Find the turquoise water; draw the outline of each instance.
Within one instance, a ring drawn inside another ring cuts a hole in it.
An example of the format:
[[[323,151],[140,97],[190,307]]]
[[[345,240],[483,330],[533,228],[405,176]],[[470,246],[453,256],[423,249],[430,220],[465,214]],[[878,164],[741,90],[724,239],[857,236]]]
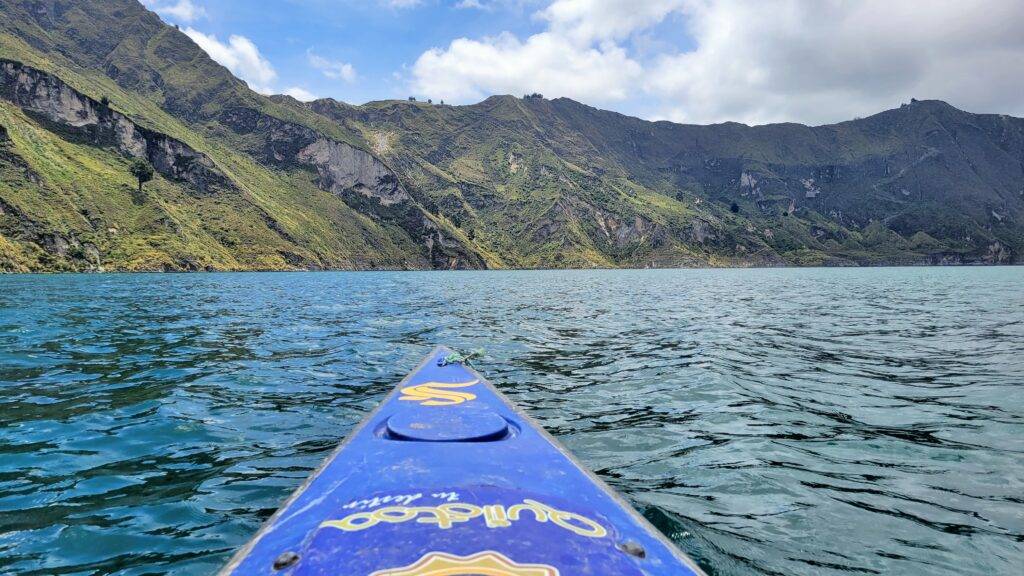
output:
[[[489,350],[479,368],[713,574],[1021,574],[1024,541],[1024,268],[864,269],[0,276],[0,574],[212,574],[367,411],[435,344]]]

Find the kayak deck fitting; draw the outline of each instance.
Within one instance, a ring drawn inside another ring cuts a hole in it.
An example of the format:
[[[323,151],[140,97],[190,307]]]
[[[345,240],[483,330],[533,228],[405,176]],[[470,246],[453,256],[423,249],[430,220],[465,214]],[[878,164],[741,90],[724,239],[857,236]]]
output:
[[[594,475],[584,469],[549,435],[471,368],[459,363],[443,365],[451,350],[438,347],[367,417],[224,568],[223,575],[450,576],[700,575],[704,572]]]

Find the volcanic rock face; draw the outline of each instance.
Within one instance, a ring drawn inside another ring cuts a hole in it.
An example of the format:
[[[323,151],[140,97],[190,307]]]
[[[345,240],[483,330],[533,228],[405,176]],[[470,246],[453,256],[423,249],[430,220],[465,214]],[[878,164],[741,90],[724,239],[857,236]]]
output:
[[[299,151],[296,158],[301,162],[312,165],[318,170],[321,186],[325,189],[338,193],[345,191],[354,191],[377,200],[384,206],[389,206],[412,199],[401,184],[397,176],[380,161],[366,152],[349,145],[324,138],[320,138]]]
[[[372,202],[352,202],[384,219],[394,221],[420,243],[427,259],[434,268],[478,268],[486,266],[480,257],[446,234],[414,200],[393,171],[370,153],[343,142],[332,140],[305,126],[288,122],[248,109],[235,109],[223,117],[226,124],[240,133],[255,133],[263,139],[262,159],[270,164],[310,166],[318,172],[318,186],[343,198],[356,193]],[[211,186],[234,187],[208,157],[176,139],[141,126],[103,102],[85,96],[55,76],[13,61],[0,61],[0,96],[69,137],[101,146],[111,146],[127,157],[148,159],[163,176],[189,183],[197,192],[207,192]],[[55,233],[41,236],[31,235],[48,252],[66,257],[69,248],[78,242]],[[274,219],[264,214],[263,221],[291,241]]]
[[[375,218],[398,226],[422,247],[426,258],[434,268],[482,268],[487,266],[482,258],[460,240],[447,234],[420,202],[406,189],[397,173],[372,154],[348,143],[329,138],[308,127],[271,116],[254,109],[234,108],[222,115],[220,121],[237,133],[255,138],[257,143],[251,152],[265,163],[282,167],[311,167],[317,172],[316,184],[321,189],[335,194],[352,207]]]
[[[216,168],[210,159],[182,142],[168,136],[140,126],[124,115],[111,109],[108,105],[85,96],[55,76],[10,60],[0,60],[0,96],[25,110],[59,127],[71,135],[102,145],[113,145],[125,156],[146,159],[165,177],[187,182],[200,192],[206,192],[211,185],[226,186],[231,184]]]
[[[224,113],[219,120],[239,134],[256,136],[260,145],[251,151],[263,161],[283,167],[303,165],[315,168],[319,176],[318,183],[321,189],[340,195],[349,192],[355,192],[376,199],[381,205],[388,206],[412,199],[405,189],[396,174],[379,159],[366,151],[346,143],[328,138],[308,127],[279,119],[250,108],[234,108]]]

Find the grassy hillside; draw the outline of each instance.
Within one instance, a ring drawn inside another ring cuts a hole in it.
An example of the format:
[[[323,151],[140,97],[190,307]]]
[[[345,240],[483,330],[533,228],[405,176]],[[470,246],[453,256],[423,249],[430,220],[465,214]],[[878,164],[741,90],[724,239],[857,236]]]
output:
[[[467,107],[393,101],[354,107],[326,100],[311,103],[311,109],[361,131],[366,139],[460,223],[507,260],[526,265],[669,265],[983,263],[1019,261],[1021,252],[1023,121],[1014,118],[968,114],[938,102],[918,102],[863,120],[815,128],[791,124],[751,127],[733,123],[709,126],[685,126],[664,122],[652,123],[588,107],[572,101],[501,96]]]
[[[236,269],[808,265],[1020,262],[1024,251],[1024,120],[1002,116],[969,114],[939,102],[917,102],[861,120],[819,127],[786,124],[752,127],[731,123],[701,127],[648,122],[561,99],[493,97],[471,107],[388,100],[356,107],[326,99],[304,105],[288,97],[258,95],[207,56],[189,38],[132,0],[0,1],[0,65],[7,62],[0,95],[0,271]],[[156,177],[139,192],[127,166],[138,157],[158,166]],[[194,178],[194,161],[206,176]]]
[[[222,159],[229,173],[245,174],[235,180],[242,184],[241,190],[201,196],[180,183],[158,176],[139,193],[128,168],[129,160],[112,150],[66,140],[46,129],[11,104],[0,102],[0,125],[5,126],[9,141],[0,144],[0,197],[6,207],[0,230],[22,255],[21,262],[31,270],[77,269],[171,270],[176,269],[281,269],[296,266],[354,267],[401,266],[412,247],[391,241],[387,231],[311,185],[310,179],[273,173],[242,157],[212,154]],[[103,258],[82,258],[82,250],[49,248],[58,242],[92,245]],[[274,213],[274,225],[265,214]],[[42,250],[36,232],[43,235]],[[256,198],[249,190],[263,192]]]
[[[0,182],[0,201],[26,209],[2,216],[5,244],[17,247],[6,259],[33,270],[96,269],[95,260],[77,258],[79,251],[52,250],[39,234],[57,234],[63,243],[88,242],[98,250],[103,269],[423,268],[432,266],[420,245],[397,225],[353,209],[333,193],[320,189],[310,169],[272,169],[245,152],[260,146],[258,134],[240,135],[212,121],[220,107],[245,104],[287,122],[299,122],[338,141],[356,142],[352,134],[299,106],[284,106],[255,93],[205,56],[188,38],[133,2],[92,2],[54,3],[54,13],[44,17],[61,25],[42,27],[29,16],[23,3],[3,2],[0,6],[5,16],[0,34],[0,58],[20,62],[55,76],[92,100],[108,99],[111,108],[145,127],[177,139],[209,157],[234,185],[235,190],[205,198],[183,184],[156,177],[142,196],[134,195],[125,155],[70,138],[58,128],[3,102],[0,123],[8,130],[4,176]],[[159,78],[163,93],[140,89],[139,77]],[[128,34],[111,34],[110,24],[126,21]],[[106,59],[98,61],[90,50],[109,51]],[[172,114],[177,110],[199,111],[200,116]],[[15,175],[11,163],[24,167],[22,176]],[[196,107],[195,98],[205,97],[209,103]],[[106,75],[118,69],[117,81]],[[100,39],[119,44],[99,44]]]

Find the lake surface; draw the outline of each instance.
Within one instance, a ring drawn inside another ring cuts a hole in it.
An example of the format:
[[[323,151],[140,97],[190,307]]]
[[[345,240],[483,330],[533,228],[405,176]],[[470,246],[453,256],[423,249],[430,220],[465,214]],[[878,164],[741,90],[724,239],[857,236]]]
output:
[[[212,574],[356,424],[436,343],[489,351],[477,367],[714,575],[785,574],[1018,575],[1024,560],[1024,268],[843,269],[0,276],[0,574]]]

